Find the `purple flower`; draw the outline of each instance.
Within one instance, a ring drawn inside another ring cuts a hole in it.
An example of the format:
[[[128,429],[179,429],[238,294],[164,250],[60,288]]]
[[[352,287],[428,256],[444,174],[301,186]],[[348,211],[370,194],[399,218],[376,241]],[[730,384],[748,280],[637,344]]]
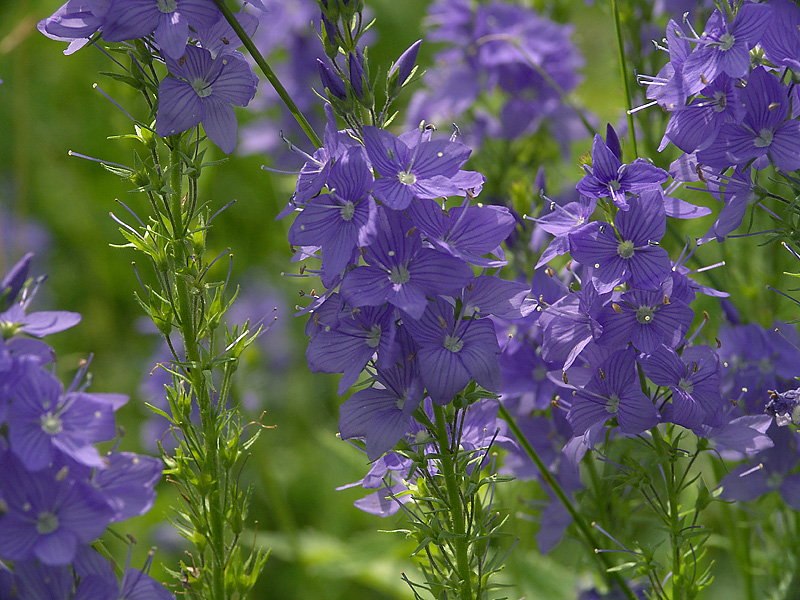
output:
[[[697,153],[698,162],[723,169],[733,165],[743,165],[752,160],[762,158],[756,164],[757,168],[763,168],[767,156],[777,168],[788,171],[800,169],[800,122],[789,118],[789,88],[761,66],[752,71],[741,97],[746,107],[746,114],[740,124],[729,123],[722,126],[714,145]]]
[[[681,342],[694,316],[692,309],[679,299],[669,299],[672,283],[670,279],[659,291],[631,290],[622,295],[619,301],[605,307],[597,318],[604,331],[597,342],[601,345],[623,348],[630,342],[638,350],[648,354],[653,352],[663,344],[673,348]]]
[[[187,46],[186,51],[180,61],[167,59],[167,65],[173,77],[165,77],[159,85],[159,107],[156,120],[157,135],[164,137],[185,131],[202,123],[207,136],[228,155],[236,148],[237,120],[232,106],[246,106],[255,94],[258,80],[249,64],[237,53],[225,53],[214,60],[208,50],[194,46]]]
[[[591,216],[595,210],[598,199],[581,196],[577,202],[570,202],[562,206],[552,201],[549,206],[551,212],[538,218],[531,218],[543,230],[555,237],[544,251],[536,264],[536,268],[543,266],[556,256],[566,254],[569,250],[569,234],[582,228],[588,224]]]
[[[684,88],[682,72],[682,67],[685,60],[690,54],[691,48],[683,30],[677,22],[670,20],[666,28],[665,37],[670,60],[659,72],[655,77],[640,77],[640,82],[647,87],[646,97],[656,102],[668,110],[672,110],[684,105],[688,94]]]
[[[749,50],[758,43],[769,21],[771,9],[765,4],[755,4],[747,1],[741,6],[732,23],[727,24],[720,12],[716,10],[709,19],[696,48],[683,64],[683,75],[687,94],[692,95],[700,91],[716,79],[719,74],[725,73],[732,78],[745,78],[750,68]]]
[[[155,497],[155,486],[161,477],[164,465],[160,459],[128,452],[114,452],[104,457],[106,468],[96,471],[92,481],[95,487],[99,489],[115,511],[112,521],[117,522],[145,514],[152,507]]]
[[[611,297],[610,291],[599,294],[594,285],[584,285],[579,292],[570,293],[547,308],[539,318],[543,334],[542,357],[545,361],[561,364],[564,371],[570,368],[578,356],[590,342],[599,338],[603,330],[597,319],[601,308]]]
[[[0,597],[12,599],[23,598],[35,598],[39,600],[69,600],[74,586],[74,576],[68,565],[51,566],[35,560],[15,561],[14,568],[14,581],[16,588],[13,593]]]
[[[58,453],[62,453],[79,463],[90,467],[103,468],[105,465],[93,443],[113,438],[116,432],[112,404],[84,392],[64,392],[62,384],[54,375],[34,364],[29,364],[26,374],[10,390],[10,404],[8,418],[10,448],[29,472],[45,468],[54,461]]]
[[[0,517],[0,555],[15,561],[37,558],[44,564],[54,566],[71,564],[79,544],[88,544],[101,535],[113,516],[113,510],[98,491],[86,483],[59,476],[59,470],[51,467],[32,476],[12,454],[7,452],[0,462],[3,478],[0,488],[7,509]]]
[[[797,29],[800,25],[800,9],[797,4],[788,0],[771,0],[770,5],[772,9],[771,19],[762,36],[761,45],[768,60],[774,65],[789,67],[795,70],[800,70],[800,34]]]
[[[620,210],[627,211],[629,207],[626,197],[627,192],[635,193],[642,191],[665,182],[668,178],[667,172],[652,165],[643,159],[637,159],[629,165],[622,163],[620,159],[601,138],[597,133],[594,138],[592,149],[592,166],[584,165],[585,175],[576,186],[579,193],[590,198],[611,197],[614,203]]]
[[[461,189],[449,180],[457,174],[470,155],[471,150],[462,144],[447,140],[419,141],[411,147],[402,140],[385,130],[365,125],[363,131],[365,148],[374,167],[382,177],[374,182],[373,194],[380,200],[395,210],[402,210],[408,207],[414,197],[422,199],[430,199],[458,194]],[[424,133],[418,132],[420,139]]]
[[[418,356],[421,376],[429,395],[435,403],[443,405],[448,403],[473,379],[489,391],[496,391],[500,386],[500,371],[498,361],[499,349],[493,323],[488,319],[455,319],[454,307],[440,297],[435,303],[431,303],[419,320],[406,320],[405,325],[419,346]]]
[[[197,29],[211,27],[218,19],[220,12],[212,0],[113,0],[105,19],[103,37],[106,41],[115,42],[138,39],[153,34],[157,43],[166,56],[178,60],[184,53],[190,33],[189,28]]]
[[[68,48],[64,50],[64,54],[69,55],[86,45],[90,39],[103,25],[111,0],[69,0],[51,16],[40,21],[37,25],[38,30],[48,38],[59,41],[70,42]]]
[[[765,412],[775,419],[775,423],[780,427],[786,426],[791,423],[800,424],[800,390],[793,389],[780,393],[773,391],[770,392],[770,399],[765,408]]]
[[[306,354],[310,370],[314,372],[344,373],[339,383],[338,393],[342,394],[355,383],[365,366],[377,352],[379,365],[388,369],[395,360],[394,341],[396,333],[394,322],[394,310],[391,306],[367,307],[356,310],[345,311],[334,326],[325,325],[311,338]],[[317,321],[315,316],[312,321]]]
[[[724,405],[720,391],[719,362],[713,350],[707,346],[692,346],[684,349],[680,357],[673,349],[663,346],[641,360],[643,371],[656,385],[668,387],[672,393],[672,400],[661,410],[665,420],[698,431],[703,424],[713,426],[721,425],[721,417]]]
[[[197,37],[201,46],[209,51],[215,60],[219,55],[235,51],[244,44],[223,14],[218,13],[218,18],[212,26],[197,28]],[[255,35],[260,21],[256,16],[243,12],[239,12],[234,14],[236,19],[250,38]]]
[[[582,435],[595,426],[603,424],[615,417],[622,431],[629,434],[641,433],[659,423],[658,413],[652,402],[641,390],[637,375],[633,349],[629,348],[613,355],[601,364],[585,387],[576,391],[572,398],[572,404],[567,414],[567,418],[576,435]]]
[[[5,311],[14,303],[28,277],[28,273],[30,262],[33,256],[33,253],[27,253],[14,264],[0,280],[0,310]]]
[[[395,92],[405,84],[410,77],[414,69],[418,52],[422,42],[421,39],[413,43],[398,59],[390,68],[387,77],[388,77],[390,93]]]
[[[289,205],[277,216],[276,220],[285,217],[297,206],[302,206],[321,191],[325,185],[333,164],[349,147],[358,146],[357,142],[351,138],[346,131],[338,131],[335,114],[331,105],[327,102],[324,108],[327,119],[325,129],[323,146],[315,151],[313,155],[302,154],[306,157],[307,161],[301,169],[297,181],[295,191]]]
[[[444,252],[475,265],[483,267],[496,267],[504,265],[507,261],[484,258],[481,256],[491,252],[496,253],[500,245],[510,234],[516,226],[516,220],[507,208],[494,205],[464,206],[454,207],[446,211],[434,200],[419,200],[411,204],[408,215],[430,243]]]
[[[423,399],[423,387],[419,375],[418,361],[414,357],[414,345],[407,333],[403,329],[404,333],[399,335],[403,342],[399,359],[393,367],[387,370],[378,369],[374,378],[379,385],[356,392],[340,407],[340,415],[339,428],[342,439],[365,437],[368,460],[373,461],[393,448],[407,432],[414,412]]]
[[[740,123],[745,115],[745,107],[741,100],[741,94],[735,79],[722,75],[703,91],[703,97],[694,98],[689,105],[676,108],[671,115],[659,150],[662,150],[669,141],[685,152],[690,153],[707,148],[714,143],[722,126],[726,123]]]
[[[472,271],[468,265],[459,259],[423,246],[419,233],[414,232],[410,220],[392,210],[382,209],[379,213],[379,229],[376,239],[363,253],[367,266],[360,266],[346,274],[340,288],[341,295],[352,306],[377,306],[388,302],[406,312],[414,319],[420,318],[426,307],[428,295],[457,293],[473,278]]]
[[[518,319],[526,317],[535,310],[538,302],[528,297],[531,292],[531,288],[523,283],[506,280],[496,276],[481,275],[477,277],[464,288],[462,298],[464,315],[469,317],[493,315],[505,319]]]
[[[720,481],[721,493],[720,498],[724,500],[750,501],[778,489],[784,502],[794,510],[800,510],[800,473],[789,474],[798,465],[798,434],[790,429],[772,427],[768,432],[775,445],[758,455],[758,465],[744,463],[736,467]]]
[[[362,149],[358,147],[350,147],[339,159],[332,168],[326,184],[332,193],[317,196],[307,202],[289,230],[288,239],[290,244],[304,246],[321,245],[322,271],[331,278],[340,272],[352,261],[356,247],[366,247],[371,243],[377,232],[376,220],[377,210],[375,202],[369,194],[373,181],[372,175]]]
[[[616,286],[628,281],[633,288],[656,290],[670,274],[671,264],[667,252],[657,245],[666,232],[666,215],[660,190],[630,198],[630,209],[617,213],[616,230],[610,225],[602,222],[593,222],[580,230],[569,234],[571,256],[583,264],[593,268],[591,275],[592,283],[601,294],[610,291]]]

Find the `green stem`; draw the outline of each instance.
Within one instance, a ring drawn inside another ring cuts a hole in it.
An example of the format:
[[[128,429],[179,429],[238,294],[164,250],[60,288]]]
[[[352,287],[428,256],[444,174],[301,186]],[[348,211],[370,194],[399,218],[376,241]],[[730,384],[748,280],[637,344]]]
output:
[[[172,171],[170,185],[174,193],[171,200],[174,223],[173,242],[176,276],[174,282],[177,294],[181,333],[183,337],[187,363],[187,374],[199,406],[205,447],[205,457],[202,461],[196,456],[202,482],[208,481],[208,487],[200,491],[206,501],[210,534],[209,545],[211,552],[211,600],[225,600],[225,547],[223,513],[224,499],[218,490],[222,476],[219,467],[219,446],[217,420],[203,373],[200,346],[195,325],[194,304],[191,299],[188,279],[190,272],[187,262],[185,232],[188,228],[188,223],[184,223],[182,200],[182,165],[179,150],[180,140],[176,136],[170,155]]]
[[[231,11],[226,5],[224,0],[214,0],[224,16],[239,37],[250,54],[296,120],[315,147],[320,148],[323,144],[301,111],[296,105],[267,62],[256,47],[252,39],[248,36]]]
[[[629,600],[636,600],[637,596],[632,591],[623,577],[617,572],[608,573],[608,569],[613,567],[606,554],[597,552],[598,546],[591,528],[576,509],[560,485],[550,472],[516,423],[514,419],[501,402],[499,408],[500,415],[506,422],[520,444],[539,470],[542,477],[569,513],[602,569],[603,575],[616,584]]]
[[[612,11],[614,15],[615,29],[618,45],[618,49],[621,75],[626,102],[628,127],[632,150],[635,158],[638,157],[638,153],[633,114],[629,111],[632,109],[632,105],[627,66],[619,12],[617,0],[611,0]]]
[[[456,537],[454,543],[456,550],[456,566],[460,580],[459,599],[464,600],[475,600],[472,590],[472,573],[469,560],[464,508],[462,504],[457,478],[454,467],[456,457],[450,446],[450,440],[446,426],[443,407],[434,404],[435,429],[439,450],[441,470],[445,480],[451,524]]]
[[[680,572],[681,563],[682,521],[680,514],[679,495],[680,490],[676,487],[675,461],[670,460],[668,472],[663,470],[663,478],[667,494],[670,544],[672,549],[672,591],[671,600],[683,600],[686,592],[683,576]],[[660,442],[662,447],[669,444],[656,426],[650,430],[654,439]]]

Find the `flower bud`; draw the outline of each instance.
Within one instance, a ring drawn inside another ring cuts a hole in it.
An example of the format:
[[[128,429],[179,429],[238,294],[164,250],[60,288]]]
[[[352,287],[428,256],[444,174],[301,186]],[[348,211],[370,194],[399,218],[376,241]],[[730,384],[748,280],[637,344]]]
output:
[[[388,74],[390,94],[392,95],[401,89],[412,75],[414,70],[419,48],[422,42],[421,39],[413,43],[398,59],[392,66]]]
[[[346,89],[343,83],[330,67],[317,58],[317,63],[320,77],[322,84],[325,89],[329,99],[330,99],[331,95],[341,100],[346,100],[347,96]]]

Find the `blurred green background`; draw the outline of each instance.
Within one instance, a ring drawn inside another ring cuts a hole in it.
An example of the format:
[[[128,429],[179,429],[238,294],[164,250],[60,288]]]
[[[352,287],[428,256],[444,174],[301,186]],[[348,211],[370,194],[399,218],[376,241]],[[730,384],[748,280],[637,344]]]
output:
[[[145,197],[128,194],[128,184],[91,162],[68,156],[69,150],[123,164],[133,161],[130,142],[105,139],[131,131],[131,121],[91,86],[96,82],[127,109],[143,118],[138,97],[128,88],[97,73],[112,68],[107,57],[90,47],[68,58],[61,54],[64,44],[47,40],[36,31],[36,22],[56,10],[59,0],[2,0],[0,12],[0,202],[0,274],[27,250],[38,250],[32,272],[50,276],[35,306],[81,312],[82,324],[50,339],[59,356],[58,370],[66,381],[82,358],[94,353],[92,391],[127,393],[132,400],[117,415],[126,432],[121,449],[142,450],[139,428],[148,417],[141,386],[156,363],[157,337],[142,331],[140,310],[132,295],[138,284],[130,262],[138,258],[129,250],[109,247],[123,242],[108,212],[129,218],[117,198],[146,215]],[[263,433],[242,475],[256,486],[250,519],[257,524],[257,542],[274,549],[253,598],[389,599],[412,596],[399,577],[404,570],[416,578],[408,556],[415,546],[400,535],[377,532],[403,526],[400,517],[383,520],[359,512],[351,503],[364,494],[359,487],[337,492],[334,488],[361,479],[369,468],[364,455],[336,438],[339,403],[335,377],[309,373],[305,364],[304,320],[291,316],[300,289],[309,289],[308,282],[279,275],[289,268],[290,251],[285,236],[290,222],[273,220],[292,194],[293,178],[260,170],[268,156],[233,156],[230,161],[204,172],[201,195],[217,208],[236,198],[237,203],[216,219],[209,240],[212,257],[230,247],[234,257],[233,283],[250,284],[277,306],[277,321],[246,361],[239,375],[254,419],[264,411],[262,423],[276,426]],[[511,511],[508,530],[521,540],[510,557],[504,579],[516,583],[507,596],[549,599],[574,597],[582,559],[577,541],[567,540],[545,558],[535,553],[535,525],[521,501],[540,493],[532,483],[516,482],[505,487],[501,503]],[[592,7],[578,0],[560,3],[577,28],[575,39],[586,57],[585,79],[575,97],[602,122],[622,123],[624,105],[611,15],[605,2]],[[738,266],[716,275],[736,292],[734,301],[745,314],[767,326],[778,313],[785,319],[798,316],[792,305],[764,289],[765,283],[787,289],[780,272],[795,268],[778,246],[759,250],[757,240],[742,239],[725,247]],[[419,36],[427,0],[368,0],[377,18],[376,41],[369,52],[372,63],[386,66]],[[134,564],[141,564],[151,545],[158,546],[153,574],[169,582],[159,564],[175,567],[184,549],[167,524],[174,489],[162,481],[156,506],[148,515],[116,527],[116,531],[135,536]],[[575,146],[574,162],[548,168],[553,188],[573,185],[580,176],[576,159],[591,148],[588,135],[584,143]],[[721,246],[711,244],[702,251],[706,265],[726,257]],[[424,44],[419,63],[429,65],[435,47]],[[693,235],[702,234],[712,221],[708,218],[688,228]],[[735,578],[715,586],[720,597],[737,584]],[[109,544],[123,561],[127,547],[111,538]],[[224,279],[227,263],[222,259],[212,275]],[[719,311],[709,302],[713,328],[719,325]],[[670,154],[655,158],[662,167],[669,163]],[[695,200],[713,206],[714,201],[697,194]],[[656,109],[653,128],[665,122]],[[254,117],[240,110],[242,122]],[[140,265],[143,277],[147,279],[148,266]],[[301,138],[297,145],[311,149]]]

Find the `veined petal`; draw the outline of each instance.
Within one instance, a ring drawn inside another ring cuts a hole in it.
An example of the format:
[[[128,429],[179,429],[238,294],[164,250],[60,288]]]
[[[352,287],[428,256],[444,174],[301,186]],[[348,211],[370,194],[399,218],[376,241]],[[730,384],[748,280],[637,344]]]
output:
[[[186,18],[191,26],[195,29],[206,27],[211,27],[222,16],[220,11],[212,0],[178,0],[177,11]]]
[[[418,354],[420,365],[420,371],[422,379],[433,402],[440,405],[448,404],[469,382],[471,378],[458,353],[452,351],[443,347],[426,347],[421,349]]]
[[[375,169],[384,177],[393,178],[400,172],[405,170],[410,153],[409,149],[402,141],[386,130],[371,126],[364,126],[363,131],[365,149]]]
[[[212,95],[203,99],[204,115],[201,121],[206,134],[225,154],[230,154],[234,151],[237,141],[237,119],[232,106],[223,100],[219,99]]]
[[[163,52],[172,58],[177,60],[183,55],[186,48],[189,35],[189,24],[185,17],[176,11],[172,13],[160,13],[158,23],[154,33],[155,40]]]
[[[463,144],[446,140],[435,140],[420,143],[413,149],[412,162],[409,169],[420,179],[428,179],[435,176],[452,177],[468,159],[471,153],[471,149]]]
[[[788,120],[775,131],[768,152],[775,166],[785,171],[792,171],[800,169],[800,122],[793,120]]]
[[[126,0],[113,2],[105,18],[103,29],[103,39],[110,42],[117,42],[136,39],[150,35],[157,27],[160,13],[156,3],[152,0]]]
[[[395,177],[388,176],[381,178],[375,180],[373,184],[373,193],[376,198],[394,210],[403,210],[408,207],[413,198],[413,194],[409,186],[403,183]]]
[[[360,266],[346,274],[340,286],[340,293],[347,303],[354,307],[369,306],[378,306],[386,302],[391,283],[387,272],[377,267],[369,266]]]
[[[592,168],[594,177],[601,182],[606,183],[617,179],[619,167],[623,164],[621,162],[605,143],[600,135],[596,134],[593,141],[592,152]]]
[[[215,65],[221,63],[222,67],[218,75],[209,81],[213,96],[235,106],[246,106],[253,98],[257,89],[258,79],[249,64],[237,53],[224,53],[214,61]]]
[[[159,106],[156,121],[156,129],[159,136],[164,137],[180,133],[198,125],[204,116],[204,109],[203,104],[195,91],[190,84],[185,81],[172,77],[167,77],[161,81],[159,88]]]

